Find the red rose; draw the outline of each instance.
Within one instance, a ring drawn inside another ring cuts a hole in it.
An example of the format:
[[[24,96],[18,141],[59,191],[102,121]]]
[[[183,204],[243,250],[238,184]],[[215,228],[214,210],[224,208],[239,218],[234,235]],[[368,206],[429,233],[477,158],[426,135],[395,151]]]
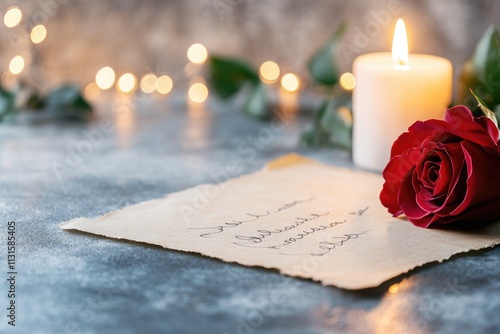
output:
[[[457,106],[446,111],[445,120],[418,121],[397,139],[391,150],[391,159],[383,172],[385,182],[380,197],[382,203],[394,217],[404,214],[415,226],[426,227],[434,223],[445,224],[458,221],[500,219],[500,151],[498,143],[499,130],[491,120],[485,117],[475,118],[466,106]]]

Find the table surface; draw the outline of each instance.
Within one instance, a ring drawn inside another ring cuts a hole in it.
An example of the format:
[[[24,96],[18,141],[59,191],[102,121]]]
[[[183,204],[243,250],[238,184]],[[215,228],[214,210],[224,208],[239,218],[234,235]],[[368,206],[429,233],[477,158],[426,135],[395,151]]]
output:
[[[352,167],[348,153],[329,149],[301,148],[298,139],[307,122],[303,117],[290,118],[282,129],[269,132],[269,125],[246,117],[239,110],[237,102],[226,104],[212,101],[202,108],[189,107],[180,99],[137,98],[133,101],[113,100],[108,95],[97,102],[97,119],[89,123],[53,122],[49,119],[29,116],[14,123],[0,123],[0,184],[1,242],[0,333],[320,333],[341,332],[364,333],[500,333],[500,247],[454,257],[445,263],[428,265],[396,278],[377,288],[360,291],[348,291],[302,279],[283,276],[275,271],[241,266],[197,255],[174,251],[139,243],[108,239],[88,234],[60,230],[57,225],[77,217],[95,217],[116,209],[207,182],[232,159],[243,165],[243,173],[255,172],[269,160],[291,152],[296,152],[333,165]],[[8,221],[16,221],[17,247],[16,328],[7,325],[6,234]],[[112,130],[104,126],[103,121],[114,123]]]

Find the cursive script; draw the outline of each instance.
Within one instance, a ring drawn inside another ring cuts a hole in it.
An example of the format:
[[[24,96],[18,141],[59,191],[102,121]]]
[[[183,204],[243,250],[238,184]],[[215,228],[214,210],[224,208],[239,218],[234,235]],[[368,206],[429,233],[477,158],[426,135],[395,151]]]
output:
[[[308,197],[310,198],[296,200],[285,204],[276,210],[272,212],[268,210],[263,213],[259,214],[247,213],[244,218],[249,217],[251,219],[233,220],[216,226],[210,227],[188,228],[191,230],[205,230],[208,231],[201,234],[200,233],[200,237],[209,238],[216,234],[221,233],[230,228],[233,228],[241,225],[245,223],[253,222],[258,220],[262,217],[268,216],[274,213],[278,213],[285,210],[289,209],[299,204],[304,203],[311,201],[315,199],[315,197]]]
[[[360,216],[364,214],[369,208],[368,205],[366,208],[351,212],[348,213],[351,215],[355,215]]]
[[[274,213],[277,213],[281,211],[286,210],[295,206],[298,204],[305,203],[311,201],[315,199],[315,197],[311,197],[303,200],[297,200],[290,203],[288,203],[277,209]]]
[[[271,214],[268,210],[264,213],[260,214],[246,213],[248,214],[244,215],[252,218],[245,220],[232,220],[231,222],[227,222],[217,226],[211,227],[190,228],[190,229],[207,230],[209,231],[201,234],[200,233],[200,237],[208,238],[215,234],[221,233],[225,231],[225,230],[229,228],[233,228],[245,223],[253,222],[258,220],[262,217],[268,216]]]
[[[263,242],[265,238],[274,234],[279,234],[296,228],[302,225],[307,222],[317,219],[321,217],[329,214],[329,212],[317,214],[315,213],[310,214],[309,217],[300,217],[296,218],[294,222],[280,229],[266,230],[263,229],[257,230],[257,234],[248,236],[237,235],[235,238],[241,240],[233,243],[236,245],[246,247],[253,247],[250,245],[254,245]],[[314,231],[309,233],[304,230],[303,233],[308,233],[308,234],[312,233],[317,230],[324,230],[326,227],[322,229],[319,227],[311,227]],[[255,247],[253,248],[272,248],[276,249],[278,247],[271,246],[266,247]],[[297,237],[303,238],[302,233],[299,233]]]
[[[342,236],[338,237],[330,237],[330,239],[339,239],[335,241],[323,241],[318,244],[318,250],[310,253],[294,254],[280,253],[280,255],[295,255],[300,256],[306,255],[315,256],[323,256],[329,253],[335,249],[342,246],[347,242],[353,239],[357,239],[361,235],[369,231],[358,233],[347,233]]]

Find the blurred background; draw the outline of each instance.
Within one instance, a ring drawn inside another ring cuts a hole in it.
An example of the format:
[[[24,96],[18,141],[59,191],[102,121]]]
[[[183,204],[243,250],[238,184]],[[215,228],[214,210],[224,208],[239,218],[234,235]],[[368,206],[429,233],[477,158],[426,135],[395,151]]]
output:
[[[256,66],[267,60],[274,60],[282,69],[307,76],[306,64],[308,59],[328,38],[344,18],[350,26],[343,41],[348,44],[338,60],[343,70],[348,71],[356,55],[376,51],[390,51],[393,29],[397,17],[403,17],[407,24],[411,52],[434,54],[448,58],[453,62],[456,76],[465,60],[471,55],[478,40],[490,24],[500,23],[500,2],[491,0],[427,0],[423,1],[395,0],[346,1],[342,0],[271,0],[259,1],[237,0],[112,0],[108,1],[92,0],[1,0],[0,12],[5,13],[11,6],[17,6],[22,12],[22,21],[10,29],[3,23],[0,28],[0,72],[5,73],[9,68],[9,62],[17,55],[22,55],[25,67],[18,77],[28,79],[43,89],[65,82],[73,82],[83,87],[94,80],[97,72],[104,66],[111,66],[118,75],[129,72],[140,78],[144,73],[168,74],[181,87],[186,77],[187,50],[193,43],[203,43],[210,53],[244,58]],[[39,28],[33,37],[33,28],[41,24],[45,29]],[[2,80],[9,81],[4,73]]]

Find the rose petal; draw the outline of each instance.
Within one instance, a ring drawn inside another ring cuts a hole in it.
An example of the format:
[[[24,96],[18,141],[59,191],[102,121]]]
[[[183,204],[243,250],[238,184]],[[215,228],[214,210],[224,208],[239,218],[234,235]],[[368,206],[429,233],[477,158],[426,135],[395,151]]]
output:
[[[462,150],[460,144],[451,146],[447,149],[450,153],[450,157],[452,168],[452,177],[446,193],[446,197],[443,202],[442,206],[435,212],[440,215],[448,215],[462,202],[466,194],[467,180],[467,174],[465,164],[465,158]]]
[[[489,202],[500,197],[500,177],[491,177],[500,171],[500,157],[488,153],[481,147],[469,142],[465,141],[461,143],[464,154],[467,170],[467,186],[465,196],[461,204],[456,207],[450,214],[457,215],[470,208],[485,202]],[[498,215],[500,218],[500,209]]]
[[[398,194],[398,201],[403,212],[410,221],[416,219],[420,219],[429,214],[430,213],[426,211],[418,205],[416,193],[413,182],[415,175],[413,172],[405,177],[401,184],[400,190]]]
[[[497,147],[498,137],[494,140],[491,136],[490,131],[495,131],[490,128],[489,122],[494,125],[492,121],[486,118],[474,118],[471,111],[466,106],[457,106],[447,110],[445,117],[445,121],[437,120],[431,120],[425,121],[426,125],[436,130],[435,137],[434,136],[435,141],[447,142],[451,139],[454,140],[456,136],[480,145],[488,147]],[[443,132],[446,133],[443,138]]]
[[[429,227],[432,223],[432,215],[428,215],[419,219],[409,219],[413,225],[420,227],[425,228]]]
[[[397,198],[399,193],[402,181],[407,174],[413,169],[420,155],[420,149],[415,148],[406,153],[408,154],[396,156],[391,159],[383,172],[383,176],[385,180],[382,190],[380,194],[380,199],[383,205],[388,208],[388,211],[395,216],[399,216],[402,212]]]
[[[470,208],[464,212],[459,215],[449,216],[451,215],[440,216],[436,215],[435,220],[434,218],[430,220],[430,224],[435,223],[443,224],[447,224],[455,222],[463,222],[470,221],[471,224],[478,222],[489,220],[498,220],[500,217],[500,197],[487,202],[482,203],[474,207]]]
[[[402,133],[394,143],[391,149],[391,157],[407,154],[409,150],[421,146],[423,142],[431,136],[435,131],[435,129],[429,126],[424,122],[418,121],[409,127],[408,132]]]
[[[448,109],[445,115],[445,121],[451,124],[456,124],[457,128],[463,126],[463,122],[470,123],[467,121],[471,120],[482,128],[485,132],[489,134],[491,139],[493,143],[498,143],[499,135],[499,130],[497,126],[493,122],[493,121],[486,117],[474,117],[472,113],[469,108],[463,105],[459,105],[452,108]]]

